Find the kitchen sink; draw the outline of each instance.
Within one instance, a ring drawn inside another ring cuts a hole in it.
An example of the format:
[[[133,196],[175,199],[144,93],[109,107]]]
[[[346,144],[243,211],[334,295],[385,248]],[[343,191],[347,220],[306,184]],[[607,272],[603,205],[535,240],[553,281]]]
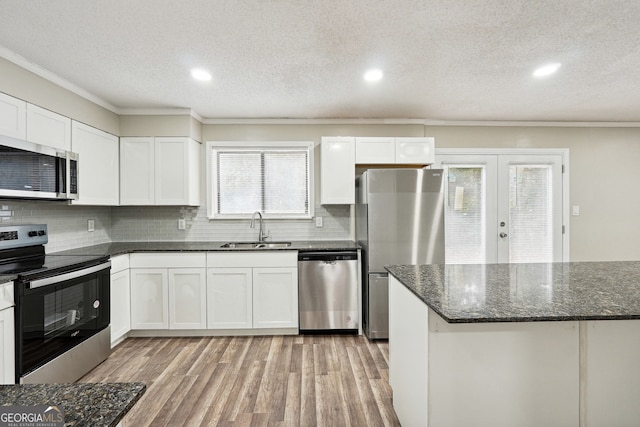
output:
[[[262,249],[285,248],[291,246],[291,242],[229,242],[222,245],[221,244],[221,248],[249,249]]]

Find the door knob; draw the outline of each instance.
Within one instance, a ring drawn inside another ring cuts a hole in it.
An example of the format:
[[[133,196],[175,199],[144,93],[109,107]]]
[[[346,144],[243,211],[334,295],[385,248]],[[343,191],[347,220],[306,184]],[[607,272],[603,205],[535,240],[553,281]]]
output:
[[[504,238],[508,236],[508,234],[504,232],[500,232],[502,233],[499,233],[499,237]]]

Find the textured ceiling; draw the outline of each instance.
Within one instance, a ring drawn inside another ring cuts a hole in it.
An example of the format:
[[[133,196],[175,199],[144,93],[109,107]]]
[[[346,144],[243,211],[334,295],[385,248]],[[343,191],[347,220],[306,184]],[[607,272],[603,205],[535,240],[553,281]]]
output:
[[[204,118],[381,118],[482,121],[640,121],[640,1],[630,0],[469,0],[465,1],[443,0],[187,0],[0,0],[0,45],[120,109],[189,108]],[[558,74],[542,80],[531,78],[532,69],[547,62],[562,62]],[[384,80],[374,84],[364,82],[361,75],[371,66],[384,70]],[[190,78],[190,67],[208,68],[214,79],[204,84]]]

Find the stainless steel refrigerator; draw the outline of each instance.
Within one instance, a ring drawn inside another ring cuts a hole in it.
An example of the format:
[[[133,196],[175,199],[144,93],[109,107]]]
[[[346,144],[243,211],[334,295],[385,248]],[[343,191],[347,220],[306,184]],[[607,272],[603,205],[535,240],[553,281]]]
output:
[[[387,339],[389,330],[388,319],[388,274],[384,268],[388,265],[427,264],[444,263],[444,216],[443,171],[439,169],[369,169],[356,179],[356,238],[362,247],[363,269],[363,327],[368,339]]]

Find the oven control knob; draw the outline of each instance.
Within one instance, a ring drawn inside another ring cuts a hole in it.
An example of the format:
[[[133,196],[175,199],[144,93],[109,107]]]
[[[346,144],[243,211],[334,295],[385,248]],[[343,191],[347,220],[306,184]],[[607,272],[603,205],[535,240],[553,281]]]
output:
[[[42,236],[46,235],[46,231],[45,230],[41,230],[37,232],[38,236]]]
[[[93,304],[94,309],[96,309],[100,306],[100,302],[99,300],[95,300]]]
[[[34,237],[38,235],[37,231],[29,231],[28,234],[29,237]]]

